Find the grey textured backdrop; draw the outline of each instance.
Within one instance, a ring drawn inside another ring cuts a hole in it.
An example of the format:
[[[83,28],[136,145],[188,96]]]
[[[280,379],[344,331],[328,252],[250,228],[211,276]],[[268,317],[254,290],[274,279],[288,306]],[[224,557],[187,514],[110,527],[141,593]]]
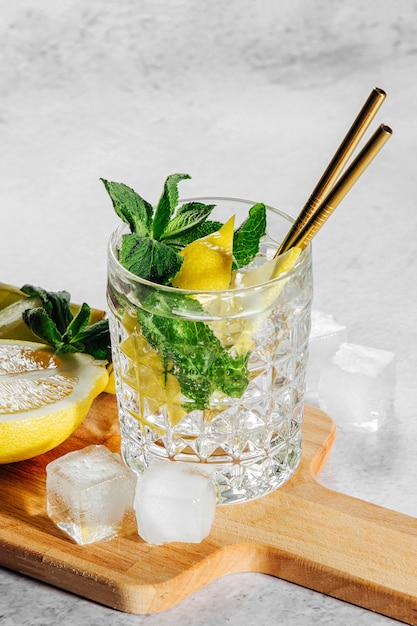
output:
[[[100,181],[100,176],[132,185],[150,201],[157,201],[167,173],[188,172],[193,178],[180,186],[183,194],[239,196],[275,205],[296,216],[373,86],[383,87],[389,94],[374,125],[382,121],[392,125],[395,134],[314,241],[315,307],[331,313],[348,327],[350,341],[396,352],[398,360],[395,408],[388,432],[374,439],[352,441],[341,436],[321,479],[330,487],[417,516],[415,481],[417,459],[409,444],[417,438],[417,390],[416,272],[417,14],[417,0],[256,0],[201,1],[193,0],[80,0],[0,1],[0,210],[0,280],[16,284],[32,282],[50,289],[69,289],[74,299],[105,307],[106,243],[116,219]],[[3,571],[0,583],[9,599],[3,626],[72,624],[75,617],[88,624],[208,624],[275,623],[280,613],[283,624],[386,624],[392,621],[272,579],[247,574],[218,581],[169,613],[148,618],[127,617]]]
[[[59,3],[49,0],[39,3],[23,0],[17,3],[3,3],[0,30],[0,87],[1,175],[0,202],[6,219],[1,228],[7,244],[0,249],[0,266],[6,275],[12,269],[17,282],[44,278],[47,261],[53,256],[55,271],[48,267],[48,279],[56,284],[77,253],[89,264],[103,251],[113,217],[98,181],[100,176],[126,181],[152,200],[158,196],[165,175],[174,171],[188,171],[194,178],[183,191],[247,196],[278,205],[296,214],[372,86],[379,84],[391,94],[384,107],[397,132],[404,123],[415,134],[415,121],[411,114],[416,62],[417,2],[409,0],[391,1],[290,0],[277,3],[272,0],[215,2],[121,0]],[[69,288],[76,288],[81,299],[90,294],[100,276],[90,268],[81,277],[69,276]],[[386,158],[378,164],[379,176],[393,164]],[[47,243],[42,241],[42,232],[54,233]],[[380,195],[391,190],[387,182]]]
[[[129,183],[153,202],[158,196],[166,174],[186,170],[194,179],[181,187],[185,196],[194,193],[238,195],[275,204],[295,215],[305,200],[371,88],[378,84],[390,93],[384,108],[387,120],[415,142],[415,122],[411,100],[415,101],[417,6],[416,0],[380,1],[307,0],[214,2],[122,0],[117,3],[107,0],[22,2],[3,3],[0,30],[0,88],[1,176],[0,199],[3,215],[0,268],[17,282],[48,280],[57,289],[64,278],[78,299],[95,298],[104,303],[103,259],[107,236],[115,221],[98,179],[104,177]],[[379,205],[389,214],[404,172],[390,173],[399,166],[400,145],[397,141],[367,176],[368,184],[375,177],[381,177]],[[352,204],[360,204],[360,191],[351,194]],[[360,218],[372,220],[372,206]],[[79,275],[75,255],[85,267]],[[381,203],[382,196],[391,194],[390,202]]]

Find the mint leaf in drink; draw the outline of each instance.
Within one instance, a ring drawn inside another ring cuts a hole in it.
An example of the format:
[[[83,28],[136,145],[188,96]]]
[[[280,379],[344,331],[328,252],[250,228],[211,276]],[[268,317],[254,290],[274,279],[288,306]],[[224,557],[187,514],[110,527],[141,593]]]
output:
[[[260,239],[266,234],[266,206],[262,203],[256,203],[249,211],[248,217],[234,233],[233,250],[233,268],[238,269],[245,266],[254,258],[259,251],[259,245]]]
[[[214,221],[206,221],[192,227],[192,228],[182,232],[175,236],[163,240],[167,246],[180,250],[190,243],[196,240],[211,234],[219,230],[224,225],[220,222]]]
[[[163,192],[157,206],[153,220],[152,227],[152,237],[157,240],[161,239],[176,208],[178,203],[179,194],[178,193],[178,183],[182,180],[192,178],[187,174],[173,174],[168,176],[165,182]]]
[[[161,238],[164,241],[171,238],[176,238],[205,221],[212,211],[215,205],[208,205],[198,202],[189,202],[179,207],[175,215],[168,224]]]
[[[150,345],[156,349],[167,371],[172,373],[177,378],[182,392],[190,401],[183,404],[186,411],[209,408],[209,398],[216,389],[229,396],[240,397],[244,392],[249,382],[247,366],[248,355],[234,357],[228,353],[207,324],[202,321],[193,321],[165,316],[172,310],[172,300],[166,303],[162,294],[152,294],[144,301],[144,306],[147,310],[137,308],[137,316],[144,336]],[[191,304],[197,313],[202,308],[198,301],[187,299],[187,310]],[[159,314],[150,312],[159,310]],[[185,298],[179,294],[178,298]]]
[[[116,183],[101,179],[111,199],[116,213],[123,221],[129,225],[131,233],[123,236],[121,248],[119,252],[119,260],[124,267],[139,277],[161,284],[166,284],[178,273],[183,261],[174,248],[179,249],[184,245],[170,246],[165,245],[162,240],[165,232],[173,220],[168,237],[178,237],[181,233],[190,231],[197,225],[206,219],[212,208],[208,209],[205,205],[195,203],[191,206],[184,205],[177,218],[171,219],[178,204],[178,184],[181,180],[190,178],[189,174],[172,174],[166,178],[163,192],[154,214],[152,205],[146,201],[131,188],[121,183]]]
[[[249,353],[240,355],[233,357],[225,350],[224,350],[212,364],[209,373],[209,377],[215,387],[230,397],[240,398],[245,391],[249,383],[247,364],[248,366]]]
[[[186,411],[209,408],[209,398],[216,392],[232,397],[241,397],[249,383],[248,362],[249,354],[232,356],[214,334],[209,324],[194,318],[203,315],[203,308],[197,300],[185,297],[173,289],[164,294],[151,294],[137,311],[137,317],[144,337],[157,352],[166,372],[175,376],[186,399],[184,406]],[[191,177],[187,174],[172,174],[166,178],[163,192],[154,213],[150,207],[134,190],[119,184],[105,183],[117,214],[130,226],[131,233],[123,235],[118,257],[121,264],[132,273],[151,282],[168,285],[178,273],[185,259],[177,253],[194,241],[220,230],[223,223],[209,220],[214,205],[190,201],[178,207],[178,183]],[[234,234],[233,245],[234,268],[239,268],[249,263],[259,251],[259,243],[266,230],[266,209],[264,204],[255,204],[250,210],[247,218]],[[177,316],[173,319],[172,312],[177,309],[185,311],[183,320]],[[188,313],[193,319],[185,319]]]
[[[161,284],[168,285],[182,266],[183,258],[177,253],[194,241],[220,230],[222,222],[208,220],[214,206],[198,202],[188,202],[177,208],[178,202],[178,185],[182,180],[192,178],[187,174],[170,174],[165,180],[163,192],[154,212],[152,206],[131,188],[121,183],[116,183],[101,179],[112,201],[114,209],[121,219],[129,225],[132,234],[124,236],[122,246],[119,252],[119,260],[129,271],[142,278]],[[264,204],[258,203],[250,209],[248,217],[234,233],[233,250],[233,269],[237,269],[246,265],[255,257],[259,250],[259,243],[266,230],[266,209]]]
[[[144,279],[160,284],[165,284],[178,273],[183,262],[183,258],[170,248],[163,243],[149,237],[142,237],[134,233],[123,235],[121,248],[119,252],[119,261],[130,272]]]
[[[112,182],[101,178],[102,181],[112,201],[115,212],[122,220],[129,225],[131,231],[143,236],[149,235],[152,223],[153,209],[152,205],[145,200],[131,188],[122,183]]]

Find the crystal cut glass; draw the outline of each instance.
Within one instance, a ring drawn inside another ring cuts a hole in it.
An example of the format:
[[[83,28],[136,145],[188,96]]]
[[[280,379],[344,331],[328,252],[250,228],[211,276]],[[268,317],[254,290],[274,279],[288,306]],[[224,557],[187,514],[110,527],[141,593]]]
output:
[[[211,474],[216,487],[218,505],[241,502],[260,497],[278,488],[292,476],[300,462],[302,447],[301,436],[312,297],[311,247],[304,250],[291,270],[273,279],[253,286],[226,290],[201,292],[181,290],[155,284],[132,275],[116,259],[125,227],[121,226],[112,235],[109,248],[108,300],[110,325],[123,458],[130,467],[140,474],[156,459],[194,463]],[[181,373],[174,363],[167,364],[158,350],[145,339],[141,324],[144,319],[167,328],[166,342],[172,337],[173,346],[187,364],[189,376],[204,388],[206,381],[201,369],[202,360],[207,357],[205,341],[207,331],[228,354],[237,359],[235,366],[214,359],[206,364],[218,385],[214,385],[203,406],[196,406],[181,386]],[[271,259],[291,224],[291,218],[278,210],[267,207],[267,236],[262,240],[259,254],[249,269]],[[193,200],[214,204],[223,223],[231,214],[245,218],[252,203],[243,200],[219,198],[198,198]],[[183,332],[183,343],[177,337]],[[197,301],[201,306],[190,306]]]

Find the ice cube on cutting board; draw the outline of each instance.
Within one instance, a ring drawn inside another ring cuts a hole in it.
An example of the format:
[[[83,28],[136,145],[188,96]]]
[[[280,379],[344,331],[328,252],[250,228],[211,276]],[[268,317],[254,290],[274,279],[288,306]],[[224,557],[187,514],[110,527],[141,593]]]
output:
[[[208,474],[197,470],[189,464],[185,463],[155,460],[138,479],[134,502],[139,535],[148,543],[156,545],[172,542],[200,543],[209,533],[215,516],[216,498],[215,487]]]
[[[309,352],[306,381],[306,388],[307,392],[316,391],[324,367],[328,361],[336,352],[340,344],[347,341],[347,331],[346,326],[339,324],[332,315],[325,313],[321,311],[313,310],[311,316],[311,328],[309,340]]]
[[[320,379],[318,389],[320,408],[329,414],[339,428],[353,431],[374,432],[380,427],[392,408],[395,386],[395,355],[391,352],[370,347],[349,343],[342,343],[336,353],[325,367]]]
[[[125,534],[136,531],[136,525],[133,504],[136,476],[123,462],[120,456],[102,445],[92,445],[83,449],[69,453],[49,463],[46,468],[47,474],[46,484],[47,492],[47,513],[55,524],[79,544],[87,544],[112,537],[117,534]]]

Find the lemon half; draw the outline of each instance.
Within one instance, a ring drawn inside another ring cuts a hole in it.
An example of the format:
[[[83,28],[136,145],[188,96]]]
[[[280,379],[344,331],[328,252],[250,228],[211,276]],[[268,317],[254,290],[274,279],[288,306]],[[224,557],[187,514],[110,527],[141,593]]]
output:
[[[15,340],[0,340],[0,464],[28,459],[48,451],[57,446],[70,436],[85,418],[96,396],[104,390],[108,382],[108,374],[106,368],[89,355],[80,353],[55,355],[50,347],[38,343]]]

